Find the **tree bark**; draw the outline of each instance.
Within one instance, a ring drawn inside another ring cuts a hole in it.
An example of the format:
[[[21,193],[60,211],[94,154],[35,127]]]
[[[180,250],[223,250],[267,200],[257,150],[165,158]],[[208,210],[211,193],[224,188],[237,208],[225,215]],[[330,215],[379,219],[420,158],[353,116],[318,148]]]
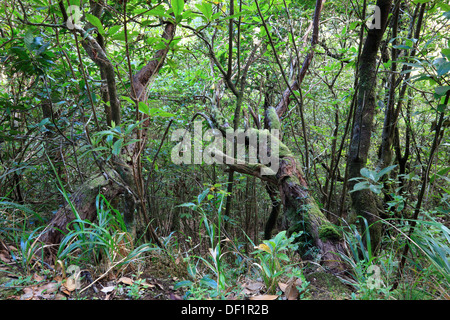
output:
[[[391,6],[391,0],[378,0],[377,5],[379,9],[380,28],[369,29],[359,61],[359,75],[357,104],[355,111],[351,143],[349,147],[348,164],[348,179],[361,177],[360,170],[366,166],[369,152],[371,137],[376,106],[376,92],[375,92],[377,77],[377,55],[384,32],[386,28],[387,21]],[[370,232],[373,248],[375,249],[381,239],[381,223],[376,223],[378,220],[379,200],[374,193],[367,189],[351,192],[352,207],[356,216],[362,216],[368,221],[370,228]],[[349,189],[351,190],[355,184],[355,181],[349,180]]]
[[[332,271],[337,272],[342,271],[344,266],[338,254],[344,252],[342,238],[336,227],[330,223],[308,191],[308,187],[301,169],[299,160],[289,154],[280,159],[280,168],[277,174],[277,181],[282,198],[282,202],[284,206],[284,213],[289,225],[289,233],[296,232],[303,232],[319,250],[323,264]]]

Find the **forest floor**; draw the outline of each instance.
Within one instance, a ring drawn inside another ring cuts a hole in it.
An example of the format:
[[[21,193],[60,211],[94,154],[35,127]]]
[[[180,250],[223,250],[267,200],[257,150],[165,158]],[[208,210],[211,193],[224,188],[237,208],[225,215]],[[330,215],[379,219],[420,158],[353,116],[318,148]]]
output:
[[[177,283],[189,278],[185,266],[176,264],[172,261],[162,256],[154,256],[135,267],[128,265],[126,269],[119,270],[115,272],[111,271],[103,273],[99,270],[80,270],[78,282],[72,281],[68,270],[63,270],[58,266],[43,265],[37,262],[32,266],[32,270],[27,272],[21,268],[11,253],[15,248],[9,246],[9,251],[0,248],[0,300],[182,300],[186,299],[205,300],[216,299],[239,300],[296,300],[300,299],[317,300],[351,300],[352,288],[344,284],[337,278],[330,274],[318,270],[304,275],[309,283],[304,292],[298,292],[300,278],[293,282],[278,282],[276,294],[272,295],[266,293],[264,283],[258,279],[244,277],[228,288],[226,292],[216,297],[210,297],[211,290],[197,289],[194,295],[186,295],[187,289],[183,288],[174,289]]]

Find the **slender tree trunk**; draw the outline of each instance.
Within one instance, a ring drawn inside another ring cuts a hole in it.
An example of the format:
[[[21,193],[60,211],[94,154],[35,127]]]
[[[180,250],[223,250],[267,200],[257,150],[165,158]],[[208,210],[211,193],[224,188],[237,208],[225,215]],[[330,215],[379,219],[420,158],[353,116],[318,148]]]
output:
[[[379,9],[380,29],[375,28],[369,29],[359,61],[359,70],[358,95],[354,118],[352,137],[349,149],[348,160],[348,179],[361,177],[360,170],[366,166],[368,157],[376,105],[377,58],[377,54],[380,47],[381,40],[385,30],[387,21],[391,6],[391,0],[377,0],[377,6]],[[352,207],[357,216],[362,216],[369,222],[372,245],[375,249],[381,239],[381,223],[376,223],[378,220],[379,200],[374,193],[367,189],[351,193]],[[349,181],[349,191],[353,188],[355,181]]]
[[[404,74],[400,91],[397,101],[398,101],[396,108],[395,107],[395,92],[398,84],[396,72],[397,61],[397,48],[392,48],[392,57],[391,76],[388,99],[388,104],[387,102],[384,124],[382,134],[382,139],[379,154],[379,169],[383,169],[391,164],[393,155],[392,147],[393,145],[399,115],[402,109],[409,78],[411,73],[406,71],[411,69],[412,67],[405,64],[402,70],[402,74]],[[410,27],[408,38],[414,37],[415,39],[419,39],[426,4],[417,4],[415,13],[420,8],[417,20],[417,24],[414,32],[415,15],[413,18]],[[397,7],[393,15],[393,22],[392,27],[393,31],[392,35],[393,39],[393,44],[395,47],[398,30],[398,23],[401,19],[399,16],[401,8]],[[414,58],[417,50],[413,49],[408,57]]]
[[[271,238],[272,236],[272,231],[274,227],[276,224],[279,214],[281,210],[281,202],[279,192],[276,185],[268,184],[266,184],[266,190],[270,198],[272,206],[272,209],[268,219],[267,220],[264,231],[264,238],[267,240]]]

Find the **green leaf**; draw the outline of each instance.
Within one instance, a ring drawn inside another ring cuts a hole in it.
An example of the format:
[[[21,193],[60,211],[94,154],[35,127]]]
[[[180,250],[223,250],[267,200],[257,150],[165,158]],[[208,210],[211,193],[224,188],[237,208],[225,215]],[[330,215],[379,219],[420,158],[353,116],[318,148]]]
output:
[[[123,139],[118,139],[118,140],[114,142],[112,150],[112,153],[115,155],[119,155],[120,153],[120,151],[122,147]]]
[[[360,171],[361,175],[374,181],[376,181],[376,172],[368,169],[366,168],[362,168]]]
[[[449,11],[450,9],[450,5],[448,4],[442,3],[444,2],[438,2],[436,5],[444,11]]]
[[[279,254],[277,255],[278,259],[289,262],[290,260],[288,256],[284,253]],[[284,270],[283,271],[284,273]]]
[[[374,181],[377,181],[383,176],[393,170],[397,165],[391,165],[393,166],[389,166],[379,171],[376,175],[376,180]]]
[[[176,17],[180,16],[184,9],[184,4],[185,6],[184,0],[171,0],[171,6],[172,6],[175,17]]]
[[[271,278],[272,277],[272,273],[268,266],[264,263],[263,265],[262,263],[262,267],[265,274],[268,278]]]
[[[176,290],[182,287],[191,287],[193,284],[193,282],[189,280],[184,280],[186,281],[181,281],[175,284],[174,286],[174,290]]]
[[[175,207],[192,207],[192,208],[194,211],[197,207],[198,206],[191,202],[187,203],[184,203],[177,206]]]
[[[24,43],[27,49],[30,51],[32,50],[32,44],[34,39],[33,32],[31,29],[28,29],[25,34],[24,37]]]
[[[362,190],[369,188],[369,183],[366,181],[362,181],[364,182],[360,182],[354,185],[353,189],[350,192],[350,193]]]
[[[108,35],[111,36],[115,34],[121,27],[120,25],[115,25],[111,27],[110,27],[108,31]]]
[[[412,47],[407,45],[394,45],[393,48],[400,49],[408,50],[412,49]]]
[[[443,48],[445,49],[441,49],[441,53],[445,56],[446,56],[449,61],[450,59],[450,48]]]
[[[169,117],[175,117],[175,114],[170,113],[165,111],[158,108],[151,108],[148,114],[151,116]]]
[[[141,101],[138,105],[139,111],[145,114],[150,115],[150,113],[149,108],[147,104]]]
[[[182,15],[182,19],[186,19],[190,18],[195,14],[190,10],[185,11]]]
[[[208,188],[206,189],[199,195],[197,199],[198,203],[199,204],[200,204],[208,193],[209,193],[210,189]]]
[[[213,289],[216,289],[217,287],[217,283],[216,281],[212,279],[207,276],[204,276],[200,281],[200,283],[209,287]]]
[[[134,101],[129,97],[125,96],[121,96],[121,98],[125,100],[131,104],[134,104]]]
[[[438,112],[445,112],[445,111],[447,107],[447,105],[445,104],[439,104],[436,109],[437,109]]]
[[[440,176],[444,176],[450,171],[450,167],[445,167],[447,168],[442,169],[435,174],[430,178],[430,183],[433,183],[436,178]]]
[[[211,20],[212,14],[212,7],[211,3],[205,1],[200,4],[202,5],[198,4],[196,6],[202,13],[207,19],[209,21]]]
[[[113,35],[111,35],[111,38],[114,40],[125,41],[125,35],[124,30],[120,31],[122,32],[116,33]]]
[[[0,203],[0,208],[3,209],[8,209],[10,208],[19,210],[24,212],[28,214],[32,214],[33,215],[42,222],[44,222],[44,220],[39,214],[28,207],[27,206],[18,204],[13,202],[5,201],[1,200]]]
[[[279,244],[283,239],[285,236],[286,232],[285,230],[280,232],[275,236],[274,240],[276,245],[280,245]]]
[[[380,193],[382,189],[382,185],[374,185],[370,184],[369,187],[370,190],[375,193],[378,194]]]
[[[446,62],[446,63],[441,64],[437,70],[437,75],[440,77],[444,75],[450,71],[450,62]]]
[[[435,91],[437,95],[442,96],[446,94],[448,90],[449,91],[450,90],[450,86],[440,86],[435,88]]]
[[[87,13],[86,16],[86,18],[93,26],[97,27],[99,33],[104,36],[105,34],[105,32],[102,24],[100,20],[95,16],[91,14]]]

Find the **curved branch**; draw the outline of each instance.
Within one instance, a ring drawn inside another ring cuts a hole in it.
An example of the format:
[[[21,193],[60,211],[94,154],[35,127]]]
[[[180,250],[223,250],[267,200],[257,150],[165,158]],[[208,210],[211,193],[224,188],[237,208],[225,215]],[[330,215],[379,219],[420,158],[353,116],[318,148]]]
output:
[[[319,22],[320,14],[323,8],[324,0],[317,0],[314,14],[312,26],[313,26],[313,31],[311,39],[311,45],[310,50],[305,59],[303,63],[302,67],[296,80],[290,85],[288,83],[288,88],[284,91],[280,102],[277,104],[276,108],[279,118],[283,115],[291,101],[291,96],[293,95],[293,91],[297,91],[299,89],[302,82],[310,65],[314,55],[314,48],[318,42],[319,26]]]
[[[167,44],[164,48],[157,51],[153,59],[146,64],[143,68],[136,73],[132,80],[132,84],[134,89],[135,99],[138,101],[143,101],[144,97],[143,94],[150,80],[161,68],[168,53],[170,44],[174,38],[176,27],[173,23],[167,21],[162,37]]]

